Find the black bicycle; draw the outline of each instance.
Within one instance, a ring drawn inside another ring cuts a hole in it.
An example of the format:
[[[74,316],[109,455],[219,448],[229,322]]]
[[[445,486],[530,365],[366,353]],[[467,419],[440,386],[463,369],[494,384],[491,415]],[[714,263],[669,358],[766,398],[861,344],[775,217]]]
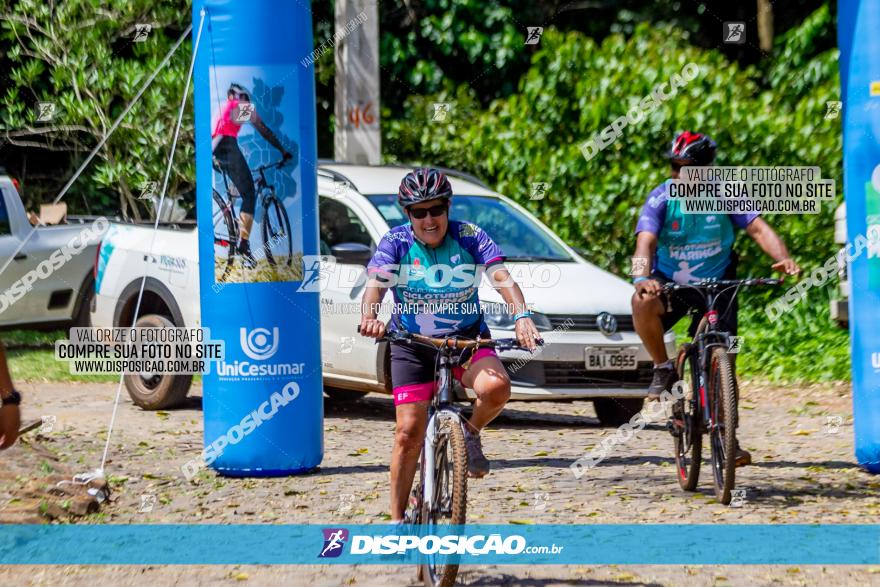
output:
[[[270,265],[282,265],[291,266],[293,259],[293,243],[288,215],[276,193],[275,186],[267,180],[265,172],[270,169],[281,169],[287,161],[283,159],[256,168],[255,191],[263,213],[261,222],[263,243],[261,248],[253,253],[255,257],[265,256]],[[213,190],[213,198],[215,205],[213,216],[214,246],[215,259],[226,259],[222,276],[217,277],[217,281],[224,281],[232,270],[236,256],[240,233],[238,217],[235,211],[235,200],[241,196],[234,186],[230,185],[227,174],[223,173],[225,189],[229,199],[224,199],[217,189]]]
[[[702,434],[709,433],[714,486],[716,497],[722,504],[729,505],[735,482],[736,452],[737,448],[736,430],[738,421],[738,393],[736,376],[728,354],[731,349],[731,333],[718,330],[719,313],[715,307],[720,295],[733,289],[729,304],[732,304],[741,287],[764,285],[773,286],[781,284],[782,279],[764,278],[750,278],[739,280],[707,280],[693,285],[672,283],[664,284],[663,291],[667,293],[683,289],[693,289],[702,295],[707,310],[700,321],[692,342],[681,345],[675,364],[679,379],[676,385],[681,393],[676,395],[668,427],[674,438],[675,462],[680,486],[687,491],[695,491],[698,481],[702,455]]]
[[[385,341],[428,348],[437,352],[436,373],[437,391],[429,408],[427,429],[419,464],[419,483],[414,486],[405,519],[409,523],[429,526],[425,531],[432,533],[430,527],[440,525],[463,525],[466,520],[468,464],[463,427],[466,421],[459,408],[454,405],[453,368],[467,362],[462,359],[466,350],[474,352],[479,348],[493,348],[498,351],[527,350],[514,339],[470,339],[458,337],[435,338],[403,331],[389,330],[378,342]],[[427,587],[449,587],[454,584],[458,569],[454,556],[438,555],[427,555],[419,568],[419,577]]]

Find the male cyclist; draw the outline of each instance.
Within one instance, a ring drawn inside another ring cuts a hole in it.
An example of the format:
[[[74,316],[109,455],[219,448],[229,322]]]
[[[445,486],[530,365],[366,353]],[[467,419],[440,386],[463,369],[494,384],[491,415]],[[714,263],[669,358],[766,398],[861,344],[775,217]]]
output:
[[[476,225],[448,219],[452,187],[444,174],[435,169],[419,168],[407,174],[399,186],[398,201],[411,222],[392,229],[383,237],[368,267],[370,278],[362,300],[363,308],[360,331],[363,335],[378,338],[385,333],[385,324],[377,318],[377,309],[389,287],[393,287],[394,305],[391,328],[438,337],[455,336],[489,338],[489,331],[479,310],[478,279],[449,280],[442,275],[456,268],[470,269],[469,276],[480,275],[483,267],[504,300],[514,311],[516,338],[522,346],[534,351],[539,334],[530,317],[522,292],[503,265],[504,255],[496,243]],[[435,353],[408,346],[391,344],[391,373],[396,411],[396,436],[391,461],[391,516],[394,523],[403,519],[426,430],[428,405],[435,390]],[[465,387],[472,388],[477,396],[472,414],[464,430],[470,477],[482,477],[489,472],[489,462],[482,453],[480,431],[500,413],[510,396],[510,379],[493,349],[480,349],[474,352],[464,370],[456,369],[456,376]],[[437,311],[422,304],[450,303],[452,311]]]
[[[216,166],[229,177],[242,198],[240,214],[240,240],[237,244],[237,250],[241,255],[247,268],[255,268],[256,262],[250,250],[249,235],[253,224],[256,199],[253,177],[238,143],[237,138],[243,124],[247,122],[251,123],[266,140],[281,153],[285,161],[292,157],[275,135],[263,122],[251,102],[248,92],[240,85],[232,82],[227,93],[227,101],[223,107],[212,134],[212,149]]]
[[[685,289],[667,295],[662,292],[662,284],[669,282],[694,283],[711,278],[735,279],[737,258],[733,250],[734,228],[744,229],[774,261],[772,268],[786,275],[796,275],[801,269],[789,255],[784,243],[771,227],[756,213],[738,214],[684,214],[678,201],[667,199],[668,179],[649,193],[636,226],[636,248],[633,261],[635,293],[632,298],[634,326],[654,362],[653,378],[648,391],[648,400],[657,400],[664,390],[669,390],[677,378],[673,364],[666,353],[662,335],[694,308],[701,316],[706,310],[704,301],[698,292]],[[686,131],[676,137],[667,155],[671,164],[671,179],[678,179],[682,166],[707,166],[712,164],[716,151],[716,143],[703,134]],[[737,303],[731,292],[725,292],[718,299],[720,329],[736,334],[737,330]],[[737,448],[736,466],[750,465],[751,458],[748,452]],[[691,325],[691,335],[697,326],[695,320]]]

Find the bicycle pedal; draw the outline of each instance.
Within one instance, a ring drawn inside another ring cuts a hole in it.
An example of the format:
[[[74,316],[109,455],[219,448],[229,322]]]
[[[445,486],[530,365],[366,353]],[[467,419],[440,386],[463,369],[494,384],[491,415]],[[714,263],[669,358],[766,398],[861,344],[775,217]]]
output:
[[[666,428],[669,433],[674,437],[681,437],[681,428],[676,426],[673,420],[671,419],[666,421]]]

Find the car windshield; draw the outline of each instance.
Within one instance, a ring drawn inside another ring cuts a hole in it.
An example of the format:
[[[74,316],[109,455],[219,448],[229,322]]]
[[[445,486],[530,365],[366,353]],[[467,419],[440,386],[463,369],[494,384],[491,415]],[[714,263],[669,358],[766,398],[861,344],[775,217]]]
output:
[[[456,195],[452,200],[451,218],[455,220],[471,222],[482,228],[501,248],[509,261],[544,261],[573,262],[572,258],[565,249],[549,237],[543,229],[532,218],[509,205],[499,198],[487,196]],[[371,195],[367,197],[392,228],[409,221],[398,204],[396,195]]]

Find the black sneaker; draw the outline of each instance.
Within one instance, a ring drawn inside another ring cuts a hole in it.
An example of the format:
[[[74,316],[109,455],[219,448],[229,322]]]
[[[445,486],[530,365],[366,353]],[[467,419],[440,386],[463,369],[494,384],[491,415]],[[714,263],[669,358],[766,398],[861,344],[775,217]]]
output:
[[[664,391],[671,391],[671,387],[678,379],[678,375],[674,368],[670,367],[654,367],[652,381],[648,389],[647,400],[656,402]]]
[[[252,255],[248,239],[240,239],[237,249],[242,258],[242,263],[245,268],[252,269],[256,267],[256,260]]]
[[[469,477],[476,478],[481,478],[490,472],[490,465],[489,461],[485,456],[482,451],[481,441],[479,433],[473,431],[467,422],[463,426],[465,445],[468,458],[468,467]]]

